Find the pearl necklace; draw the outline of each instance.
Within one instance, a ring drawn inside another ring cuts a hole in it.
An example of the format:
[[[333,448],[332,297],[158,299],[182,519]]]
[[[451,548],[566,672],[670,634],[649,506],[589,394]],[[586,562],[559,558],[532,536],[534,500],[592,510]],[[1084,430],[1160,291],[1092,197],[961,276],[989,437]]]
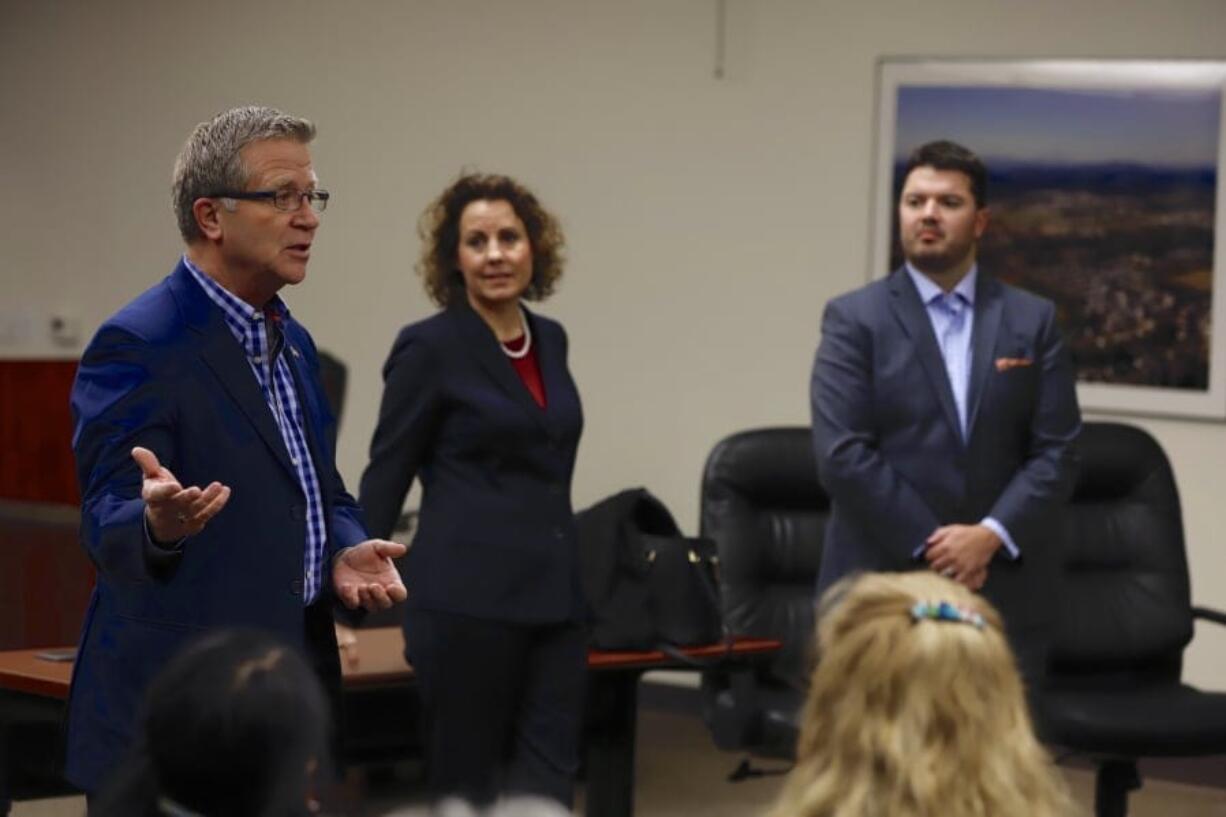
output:
[[[513,351],[507,347],[505,343],[499,342],[504,354],[513,359],[521,359],[527,356],[530,350],[532,342],[532,337],[529,325],[521,312],[521,323],[523,328],[524,338],[524,345],[517,351]]]

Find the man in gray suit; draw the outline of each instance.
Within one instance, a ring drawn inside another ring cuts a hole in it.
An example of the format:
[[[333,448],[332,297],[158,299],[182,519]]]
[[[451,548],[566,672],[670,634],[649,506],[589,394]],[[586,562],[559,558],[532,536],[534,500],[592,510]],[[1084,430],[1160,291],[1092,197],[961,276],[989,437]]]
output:
[[[833,500],[819,580],[820,591],[848,573],[863,570],[907,570],[925,566],[983,593],[1001,609],[1027,681],[1041,679],[1053,609],[1051,593],[1058,565],[1053,517],[1071,489],[1074,475],[1072,444],[1081,426],[1071,362],[1059,336],[1053,303],[995,280],[976,264],[977,243],[988,223],[985,166],[974,153],[949,141],[921,145],[907,162],[899,204],[899,229],[905,264],[891,275],[827,303],[811,384],[814,440],[821,481]]]

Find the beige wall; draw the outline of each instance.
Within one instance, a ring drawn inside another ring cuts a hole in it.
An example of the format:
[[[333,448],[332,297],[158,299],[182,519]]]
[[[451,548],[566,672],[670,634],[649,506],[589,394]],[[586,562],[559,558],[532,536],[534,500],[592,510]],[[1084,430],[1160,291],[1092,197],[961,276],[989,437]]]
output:
[[[0,9],[0,356],[77,355],[82,345],[51,345],[44,324],[53,311],[79,318],[85,339],[106,315],[167,272],[180,251],[167,198],[171,163],[190,126],[221,108],[252,101],[278,106],[317,120],[316,168],[335,199],[318,239],[308,282],[286,298],[320,343],[350,362],[352,386],[339,450],[342,473],[355,486],[377,409],[380,366],[397,327],[431,311],[409,269],[418,246],[413,221],[429,197],[464,166],[511,173],[533,185],[568,228],[571,264],[560,292],[543,310],[565,321],[588,420],[574,488],[577,507],[628,485],[645,484],[665,500],[688,531],[696,527],[698,480],[705,454],[723,434],[755,425],[808,422],[807,380],[824,300],[866,281],[875,62],[883,55],[1225,57],[1226,4],[1213,0],[1131,0],[866,2],[728,1],[727,76],[715,80],[715,0],[460,2],[208,2],[7,0]],[[1226,425],[1144,420],[1170,452],[1182,487],[1196,600],[1226,607],[1226,552],[1216,531],[1222,492],[1216,468],[1226,450]],[[1190,652],[1190,677],[1211,684],[1226,676],[1226,633]]]

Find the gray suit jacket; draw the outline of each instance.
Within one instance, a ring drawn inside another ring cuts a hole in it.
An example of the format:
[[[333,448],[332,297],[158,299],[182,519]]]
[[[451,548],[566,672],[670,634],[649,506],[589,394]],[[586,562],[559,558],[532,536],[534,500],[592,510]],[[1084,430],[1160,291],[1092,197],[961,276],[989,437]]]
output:
[[[992,561],[983,593],[1001,609],[1012,629],[1026,629],[1050,619],[1050,605],[1041,601],[1056,573],[1053,513],[1066,500],[1074,479],[1073,442],[1081,426],[1071,362],[1058,334],[1053,303],[979,273],[976,292],[967,411],[968,439],[962,440],[951,387],[926,309],[905,269],[827,303],[811,384],[814,438],[820,477],[833,502],[819,579],[820,591],[848,573],[860,570],[904,570],[921,566],[914,554],[937,526],[954,523],[975,523],[990,515],[1005,526],[1022,554],[1013,562],[1002,547]]]

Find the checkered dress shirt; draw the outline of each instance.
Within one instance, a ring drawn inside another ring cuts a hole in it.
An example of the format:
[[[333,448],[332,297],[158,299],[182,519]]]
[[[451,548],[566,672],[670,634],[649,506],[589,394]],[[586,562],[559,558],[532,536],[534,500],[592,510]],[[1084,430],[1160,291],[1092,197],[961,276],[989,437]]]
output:
[[[221,310],[226,323],[245,353],[285,444],[307,503],[307,536],[305,544],[303,599],[307,606],[320,594],[327,533],[324,518],[321,488],[304,432],[305,422],[285,354],[299,354],[287,341],[272,351],[275,359],[270,360],[269,326],[265,314],[223,288],[191,263],[185,256],[184,261],[186,267],[208,296]],[[289,319],[289,312],[282,300],[275,296],[267,308],[283,322]]]

